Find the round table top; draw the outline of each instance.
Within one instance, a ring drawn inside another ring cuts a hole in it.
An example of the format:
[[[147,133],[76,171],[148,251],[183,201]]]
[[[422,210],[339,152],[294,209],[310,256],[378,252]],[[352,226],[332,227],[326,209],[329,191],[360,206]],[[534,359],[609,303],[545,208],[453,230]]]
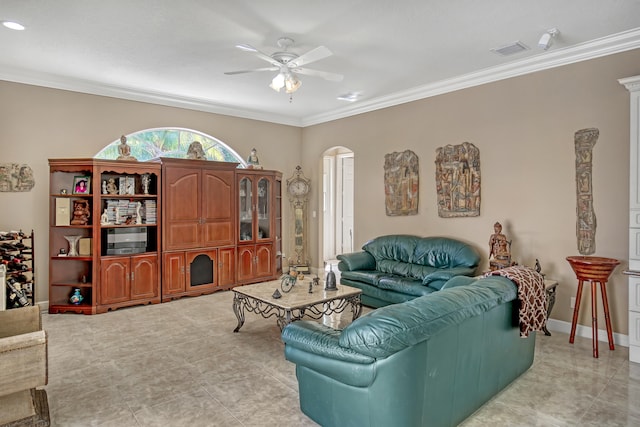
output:
[[[602,281],[606,281],[611,273],[620,262],[619,260],[611,258],[590,256],[570,256],[565,259],[567,259],[579,280]]]

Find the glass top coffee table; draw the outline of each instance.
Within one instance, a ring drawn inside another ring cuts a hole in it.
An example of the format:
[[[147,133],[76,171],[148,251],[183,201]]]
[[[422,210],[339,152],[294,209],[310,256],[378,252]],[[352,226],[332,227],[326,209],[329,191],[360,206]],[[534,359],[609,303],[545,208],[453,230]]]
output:
[[[289,292],[282,292],[280,280],[259,283],[232,288],[234,293],[233,310],[239,322],[233,332],[238,332],[245,322],[245,311],[259,314],[264,318],[276,317],[278,327],[282,330],[285,326],[293,321],[301,319],[306,316],[318,320],[324,316],[343,312],[348,306],[351,310],[354,320],[360,316],[362,309],[360,295],[362,291],[356,288],[339,284],[337,290],[325,291],[322,280],[319,285],[311,285],[311,280],[298,281]],[[281,295],[280,299],[272,297],[276,289]]]

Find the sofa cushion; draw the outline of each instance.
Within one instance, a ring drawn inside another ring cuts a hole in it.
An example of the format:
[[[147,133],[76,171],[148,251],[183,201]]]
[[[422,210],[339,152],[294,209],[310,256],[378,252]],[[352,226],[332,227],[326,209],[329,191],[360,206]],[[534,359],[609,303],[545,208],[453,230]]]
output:
[[[429,266],[388,259],[382,259],[377,262],[377,270],[382,272],[421,280],[426,276],[437,270],[436,268]]]
[[[430,294],[437,290],[423,285],[421,280],[398,276],[380,276],[377,286],[381,289],[391,290],[393,291],[418,297]]]
[[[461,266],[474,268],[480,263],[480,257],[471,246],[458,240],[444,237],[421,237],[410,235],[388,235],[377,237],[364,244],[363,250],[370,253],[376,260],[376,268],[380,269],[380,260],[389,260],[438,268],[449,268]]]
[[[361,270],[359,271],[345,271],[341,272],[341,281],[344,279],[348,279],[354,281],[358,281],[373,285],[377,285],[379,278],[385,276],[385,274],[379,271],[373,270]]]
[[[464,319],[480,314],[498,305],[516,299],[516,286],[509,280],[500,276],[492,276],[487,278],[480,279],[469,285],[447,289],[400,304],[391,305],[380,308],[356,320],[344,329],[340,336],[340,345],[375,358],[384,358],[403,349],[429,339],[433,335],[450,326],[461,323]]]

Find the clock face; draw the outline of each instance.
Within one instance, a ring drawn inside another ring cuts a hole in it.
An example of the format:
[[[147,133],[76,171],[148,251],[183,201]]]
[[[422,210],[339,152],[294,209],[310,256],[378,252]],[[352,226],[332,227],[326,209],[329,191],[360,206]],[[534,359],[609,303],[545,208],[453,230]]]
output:
[[[295,180],[291,182],[290,183],[288,187],[289,193],[294,196],[302,196],[306,195],[309,191],[309,185],[305,181],[299,180]]]

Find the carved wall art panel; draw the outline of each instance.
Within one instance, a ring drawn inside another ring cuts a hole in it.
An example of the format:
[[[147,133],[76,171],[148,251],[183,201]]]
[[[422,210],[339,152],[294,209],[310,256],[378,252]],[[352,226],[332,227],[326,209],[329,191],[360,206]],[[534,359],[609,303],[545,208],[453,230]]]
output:
[[[438,210],[438,215],[443,218],[460,217],[471,217],[480,215],[481,190],[480,159],[479,149],[468,141],[458,145],[448,145],[436,149],[436,183]]]
[[[27,164],[7,163],[0,163],[0,192],[28,192],[34,187],[35,183],[32,169]]]
[[[418,214],[419,174],[419,167],[418,156],[413,152],[406,149],[403,153],[395,152],[385,155],[384,173],[385,201],[386,215],[391,216],[414,215]]]
[[[599,135],[599,130],[595,128],[590,128],[577,131],[574,136],[576,159],[575,163],[576,169],[576,194],[577,198],[576,211],[577,216],[576,229],[577,242],[578,250],[581,255],[592,255],[595,251],[595,236],[597,223],[593,205],[592,178],[592,150],[598,139]]]

